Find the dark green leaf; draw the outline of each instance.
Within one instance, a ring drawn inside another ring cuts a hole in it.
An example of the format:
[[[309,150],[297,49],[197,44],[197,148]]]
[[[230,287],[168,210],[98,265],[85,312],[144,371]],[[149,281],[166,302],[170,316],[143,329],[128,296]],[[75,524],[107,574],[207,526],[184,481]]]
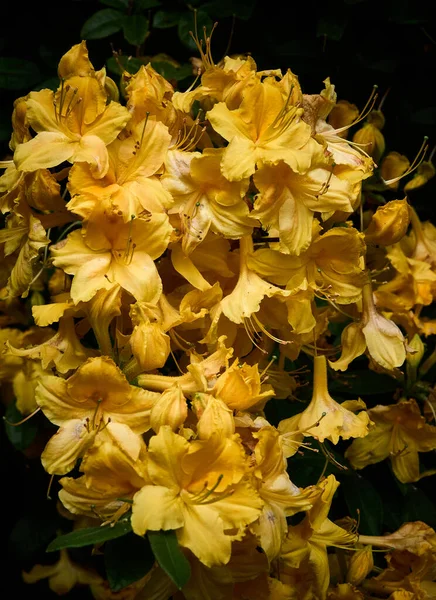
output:
[[[140,579],[148,573],[154,564],[155,560],[148,538],[140,537],[132,532],[113,540],[107,542],[104,547],[104,559],[107,578],[112,591],[118,591]]]
[[[194,51],[197,47],[190,33],[195,31],[194,12],[185,12],[181,17],[178,23],[178,35],[181,42],[186,46]],[[202,10],[198,10],[196,19],[197,25],[198,38],[203,39],[204,34],[203,33],[205,29],[207,36],[211,31],[213,26],[213,22],[207,13]]]
[[[11,90],[19,90],[30,89],[40,78],[40,74],[38,66],[32,62],[24,59],[4,57],[0,57],[0,88]]]
[[[23,416],[17,408],[15,404],[10,404],[5,411],[5,427],[8,438],[12,445],[18,450],[22,451],[29,447],[36,435],[38,429],[38,425],[34,418],[32,418],[20,425],[11,425],[7,423],[19,423],[23,418]]]
[[[143,63],[140,60],[133,57],[124,56],[120,56],[117,60],[113,57],[109,58],[107,62],[107,67],[109,71],[116,74],[121,75],[122,71],[118,63],[120,63],[124,69],[131,74],[135,74],[139,70]]]
[[[152,61],[151,64],[153,68],[167,80],[173,80],[180,81],[192,75],[192,65],[188,63],[179,67],[176,67],[170,63],[166,61]]]
[[[422,490],[411,484],[409,484],[403,498],[403,521],[408,522],[420,520],[432,527],[436,527],[436,506]]]
[[[47,552],[57,551],[64,548],[81,547],[103,542],[120,537],[131,531],[131,525],[129,520],[118,521],[115,525],[108,525],[77,530],[58,537],[50,543],[47,548]]]
[[[365,479],[360,475],[356,473],[352,473],[341,478],[341,484],[340,488],[343,494],[351,516],[360,521],[360,525],[359,529],[360,533],[368,535],[379,535],[382,533],[383,515],[383,504],[380,495],[370,481]]]
[[[126,11],[129,7],[129,0],[101,0],[99,1],[103,4],[122,11]]]
[[[82,38],[86,40],[93,39],[99,39],[107,37],[117,32],[121,29],[124,15],[119,11],[111,9],[103,9],[93,14],[84,24],[80,34]]]
[[[140,46],[145,40],[147,35],[148,29],[148,21],[146,17],[140,14],[131,15],[123,18],[123,31],[125,39],[131,44],[135,46]]]
[[[153,27],[159,29],[163,29],[170,28],[176,26],[184,13],[181,11],[171,11],[161,10],[156,12],[153,18]]]
[[[346,27],[346,23],[345,19],[339,17],[337,13],[330,16],[324,16],[319,18],[317,24],[317,37],[321,37],[325,36],[329,39],[335,41],[340,41],[344,33]]]
[[[134,0],[134,7],[136,11],[143,11],[151,9],[161,5],[160,1],[158,0]]]
[[[182,589],[190,579],[191,571],[189,562],[186,557],[182,552],[178,544],[176,533],[172,530],[167,531],[148,531],[147,535],[151,545],[155,557],[160,566],[172,580],[179,589]]]

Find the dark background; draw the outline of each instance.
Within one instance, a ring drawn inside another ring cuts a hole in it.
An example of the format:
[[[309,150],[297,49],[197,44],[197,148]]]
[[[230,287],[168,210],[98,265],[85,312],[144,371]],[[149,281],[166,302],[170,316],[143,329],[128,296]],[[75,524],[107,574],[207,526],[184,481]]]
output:
[[[225,51],[235,22],[229,53],[251,53],[259,69],[290,68],[299,77],[304,93],[319,93],[323,88],[323,80],[329,75],[339,97],[363,107],[375,83],[379,86],[380,97],[389,92],[382,108],[386,118],[385,134],[388,150],[396,150],[413,159],[425,135],[429,136],[430,152],[436,144],[436,102],[435,95],[436,22],[431,13],[432,3],[423,1],[325,0],[321,3],[306,0],[299,2],[258,0],[248,18],[237,18],[239,13],[245,16],[252,2],[236,0],[230,4],[237,16],[221,18],[214,36],[213,53],[217,61]],[[21,584],[20,572],[22,567],[29,569],[35,561],[55,560],[58,556],[41,554],[41,549],[53,536],[54,501],[45,500],[49,478],[40,468],[37,448],[24,455],[13,449],[2,430],[0,473],[3,499],[2,524],[5,542],[9,555],[0,586],[0,595],[12,589],[15,596],[39,592],[49,599],[45,582],[31,586]],[[9,1],[3,4],[0,28],[0,56],[30,60],[38,65],[41,83],[56,76],[56,66],[62,55],[74,44],[79,43],[81,27],[91,15],[105,6],[94,0],[64,0],[23,3]],[[180,41],[175,28],[153,30],[145,45],[145,53],[152,56],[163,51],[183,64],[196,54]],[[0,89],[0,159],[7,156],[13,100],[31,90],[23,83],[23,89]],[[111,55],[112,47],[128,55],[132,50],[119,33],[104,39],[88,41],[90,59],[98,70]],[[435,178],[413,195],[413,201],[422,219],[435,219],[435,203],[436,187]],[[402,494],[391,476],[386,490],[391,502]],[[184,2],[163,2],[162,6],[169,10],[187,7]],[[86,598],[84,591],[74,591],[68,598]],[[389,477],[382,469],[373,477]],[[6,542],[11,532],[15,535],[13,544]],[[30,527],[35,521],[41,526],[35,532]],[[430,479],[422,487],[431,493]],[[16,537],[30,538],[27,546]]]

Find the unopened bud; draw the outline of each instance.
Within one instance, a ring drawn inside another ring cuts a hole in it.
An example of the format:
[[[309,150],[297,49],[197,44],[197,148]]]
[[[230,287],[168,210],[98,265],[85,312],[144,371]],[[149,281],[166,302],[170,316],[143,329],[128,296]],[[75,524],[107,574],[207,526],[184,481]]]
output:
[[[188,414],[187,403],[180,386],[174,385],[163,392],[160,397],[153,406],[150,416],[150,423],[153,430],[157,433],[162,425],[169,425],[174,432],[183,424],[186,419]]]
[[[386,246],[391,245],[397,242],[406,234],[410,221],[410,215],[409,206],[406,199],[389,201],[386,205],[379,207],[373,216],[369,225],[365,232],[365,243]]]
[[[381,111],[373,111],[368,115],[367,122],[353,135],[353,142],[362,145],[362,149],[378,163],[385,150],[385,142],[384,137],[381,131],[384,125],[385,120]]]
[[[356,586],[362,582],[372,570],[374,565],[373,559],[372,546],[368,545],[353,553],[350,560],[346,577],[346,582]]]
[[[197,429],[197,433],[200,439],[208,439],[214,433],[218,432],[221,436],[226,437],[231,436],[235,430],[235,426],[233,416],[233,412],[222,400],[218,399],[211,395],[207,394],[196,394],[193,399],[191,405],[198,418]]]

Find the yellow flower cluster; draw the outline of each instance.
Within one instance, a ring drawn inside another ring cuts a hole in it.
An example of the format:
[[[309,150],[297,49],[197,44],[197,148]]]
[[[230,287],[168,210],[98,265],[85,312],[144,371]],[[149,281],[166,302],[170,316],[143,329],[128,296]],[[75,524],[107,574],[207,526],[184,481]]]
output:
[[[192,570],[192,578],[177,597],[189,600],[252,599],[363,599],[358,587],[372,570],[371,544],[395,549],[392,539],[360,539],[354,528],[327,519],[338,483],[332,474],[303,489],[289,478],[287,459],[319,442],[353,439],[346,456],[355,469],[390,457],[395,475],[405,483],[421,478],[418,453],[436,449],[436,428],[427,422],[413,398],[368,410],[361,399],[336,402],[328,391],[328,368],[344,372],[355,358],[366,353],[373,369],[398,374],[407,356],[413,359],[412,337],[436,333],[434,322],[419,315],[436,295],[436,227],[421,221],[406,199],[389,201],[373,212],[361,212],[361,228],[352,223],[363,202],[363,190],[381,164],[381,188],[394,190],[399,178],[416,168],[396,152],[384,157],[383,114],[373,110],[375,94],[362,113],[338,97],[328,78],[320,94],[306,95],[293,72],[259,71],[251,57],[227,57],[215,66],[207,39],[200,84],[186,92],[178,92],[148,64],[133,75],[123,73],[123,103],[112,80],[92,67],[85,42],[75,46],[59,61],[59,89],[32,92],[16,101],[13,114],[12,161],[2,163],[0,209],[7,219],[0,233],[1,341],[0,380],[11,387],[23,416],[40,410],[58,429],[42,451],[41,461],[47,473],[61,477],[59,499],[71,518],[114,523],[129,514],[134,534],[173,529]],[[298,414],[272,426],[263,411],[269,399],[292,397],[298,383],[287,365],[302,353],[313,357],[313,396]],[[403,576],[403,566],[393,551],[390,571],[366,581],[369,591],[417,593],[436,558],[434,535],[426,550],[407,548],[416,559],[416,577]],[[115,597],[98,575],[72,567],[65,549],[58,564],[24,575],[29,582],[67,570],[72,581],[90,585],[96,599]],[[167,599],[177,592],[173,582],[158,565],[123,597]],[[350,561],[348,580],[335,587],[327,547],[357,548]],[[339,357],[328,342],[328,324],[343,321],[348,314]],[[34,324],[24,330],[20,298],[30,297]],[[421,162],[409,189],[432,176],[430,164]],[[349,142],[347,131],[370,114],[370,118]],[[65,582],[55,581],[52,589],[65,593]],[[296,525],[288,519],[299,512],[301,517]]]

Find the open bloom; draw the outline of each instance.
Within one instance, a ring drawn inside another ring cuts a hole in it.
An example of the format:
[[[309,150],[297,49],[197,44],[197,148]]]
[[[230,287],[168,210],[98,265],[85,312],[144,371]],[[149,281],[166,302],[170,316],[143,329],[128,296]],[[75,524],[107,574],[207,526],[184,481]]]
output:
[[[42,455],[42,462],[46,470],[51,473],[63,474],[72,469],[76,461],[93,442],[96,436],[112,421],[127,425],[135,433],[143,433],[150,428],[150,413],[152,406],[158,395],[130,385],[124,376],[112,360],[106,357],[96,357],[88,360],[67,380],[53,376],[43,377],[36,391],[37,403],[49,420],[60,427],[56,434],[50,439]]]
[[[54,167],[65,161],[73,163],[84,162],[91,164],[97,177],[103,177],[107,172],[109,164],[106,146],[114,140],[130,119],[130,115],[127,109],[117,102],[107,102],[107,95],[101,82],[88,59],[86,44],[75,45],[63,58],[64,62],[71,53],[75,55],[78,68],[82,61],[87,64],[86,75],[72,71],[56,92],[46,89],[30,93],[26,104],[27,108],[26,117],[30,126],[37,134],[34,138],[17,146],[14,157],[17,168],[22,171],[34,171],[38,169]]]
[[[377,463],[389,457],[393,471],[397,478],[404,483],[417,481],[424,476],[434,474],[434,470],[420,473],[419,458],[419,452],[427,452],[436,449],[436,427],[428,424],[422,415],[415,400],[402,400],[396,404],[387,406],[378,405],[368,411],[369,416],[375,425],[365,439],[355,440],[347,450],[345,455],[355,469],[361,469],[367,465]]]
[[[74,276],[71,288],[71,297],[74,303],[89,301],[101,289],[111,289],[115,282],[133,295],[137,301],[156,302],[162,291],[162,283],[154,262],[164,252],[167,247],[172,229],[165,214],[156,214],[148,219],[136,219],[124,224],[120,219],[111,221],[104,219],[95,223],[92,232],[88,229],[86,239],[80,230],[74,231],[64,240],[52,247],[53,264]]]
[[[235,438],[223,438],[217,434],[205,440],[190,442],[173,432],[170,427],[165,425],[159,428],[159,433],[150,439],[147,468],[152,485],[147,485],[135,494],[132,513],[132,528],[139,535],[144,535],[147,530],[175,530],[180,545],[189,549],[207,566],[226,564],[230,560],[232,540],[239,539],[246,526],[258,518],[263,503],[256,491],[244,477],[246,470],[245,454],[241,443]]]

